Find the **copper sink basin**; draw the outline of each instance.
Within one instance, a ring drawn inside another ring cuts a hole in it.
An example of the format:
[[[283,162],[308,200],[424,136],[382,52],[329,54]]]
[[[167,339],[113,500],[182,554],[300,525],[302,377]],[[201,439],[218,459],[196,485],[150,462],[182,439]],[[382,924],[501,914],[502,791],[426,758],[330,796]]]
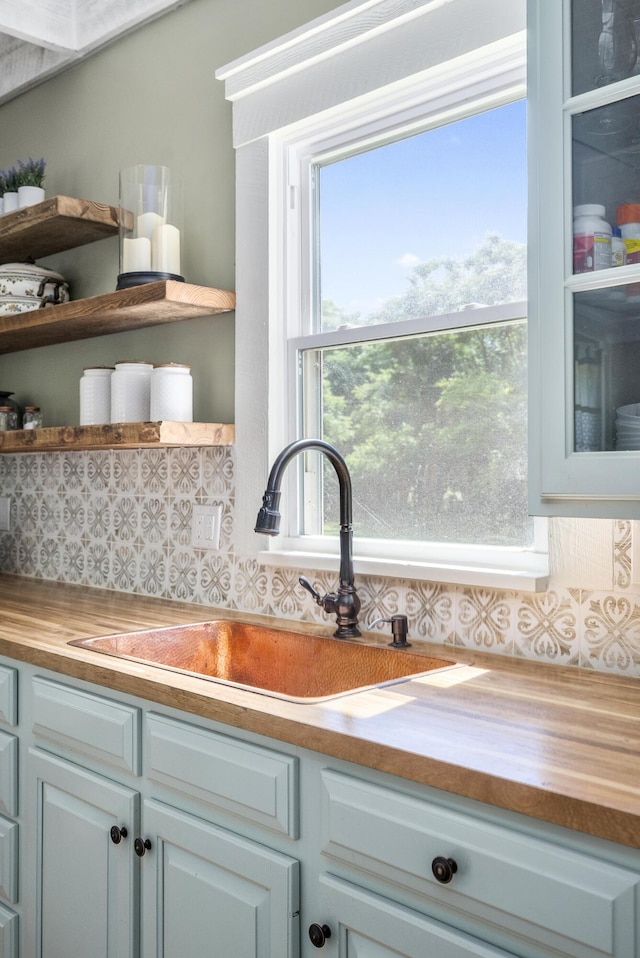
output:
[[[114,656],[184,673],[292,701],[311,703],[408,679],[455,664],[450,661],[386,647],[368,645],[232,620],[215,620],[202,623],[76,640],[68,644]]]

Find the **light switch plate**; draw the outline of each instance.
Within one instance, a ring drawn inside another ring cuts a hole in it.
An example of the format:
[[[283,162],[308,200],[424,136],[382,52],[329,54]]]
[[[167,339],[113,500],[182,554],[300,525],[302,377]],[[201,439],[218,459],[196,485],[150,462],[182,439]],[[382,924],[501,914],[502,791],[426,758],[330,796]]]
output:
[[[219,551],[222,513],[222,504],[212,505],[193,505],[192,536],[191,542],[194,547]]]
[[[10,497],[0,496],[0,531],[10,531],[10,509],[11,501]]]

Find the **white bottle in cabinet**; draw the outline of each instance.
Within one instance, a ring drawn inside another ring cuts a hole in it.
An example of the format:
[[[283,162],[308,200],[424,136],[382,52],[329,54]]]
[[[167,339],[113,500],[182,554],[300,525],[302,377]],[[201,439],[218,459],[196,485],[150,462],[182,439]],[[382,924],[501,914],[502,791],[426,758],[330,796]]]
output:
[[[576,0],[530,0],[528,7],[529,27],[530,191],[529,353],[530,375],[530,509],[533,514],[640,518],[640,405],[640,264],[629,257],[627,265],[574,271],[573,246],[573,209],[584,205],[605,207],[603,218],[611,227],[624,226],[625,205],[640,202],[640,62],[636,57],[636,22],[621,15],[617,4],[608,13],[600,3],[585,4]]]

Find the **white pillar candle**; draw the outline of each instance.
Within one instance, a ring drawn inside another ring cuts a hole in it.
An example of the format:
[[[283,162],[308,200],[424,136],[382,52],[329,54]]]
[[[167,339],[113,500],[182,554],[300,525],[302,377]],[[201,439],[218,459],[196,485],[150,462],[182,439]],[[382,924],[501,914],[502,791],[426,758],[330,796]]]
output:
[[[164,217],[157,213],[153,212],[147,212],[137,216],[136,231],[137,237],[145,237],[151,241],[152,240],[153,232],[158,226],[162,225],[165,221]]]
[[[147,271],[151,270],[151,242],[147,237],[133,238],[123,238],[122,259],[122,273],[130,272]]]
[[[156,226],[153,233],[151,249],[152,270],[180,275],[180,231],[175,227],[168,224]]]

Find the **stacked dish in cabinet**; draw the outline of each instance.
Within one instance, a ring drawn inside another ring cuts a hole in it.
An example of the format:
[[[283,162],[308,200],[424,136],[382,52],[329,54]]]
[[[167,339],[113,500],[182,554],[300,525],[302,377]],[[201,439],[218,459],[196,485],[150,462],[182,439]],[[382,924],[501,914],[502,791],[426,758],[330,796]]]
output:
[[[618,407],[616,411],[616,418],[615,422],[616,430],[616,447],[620,450],[640,450],[640,403],[635,403]]]

